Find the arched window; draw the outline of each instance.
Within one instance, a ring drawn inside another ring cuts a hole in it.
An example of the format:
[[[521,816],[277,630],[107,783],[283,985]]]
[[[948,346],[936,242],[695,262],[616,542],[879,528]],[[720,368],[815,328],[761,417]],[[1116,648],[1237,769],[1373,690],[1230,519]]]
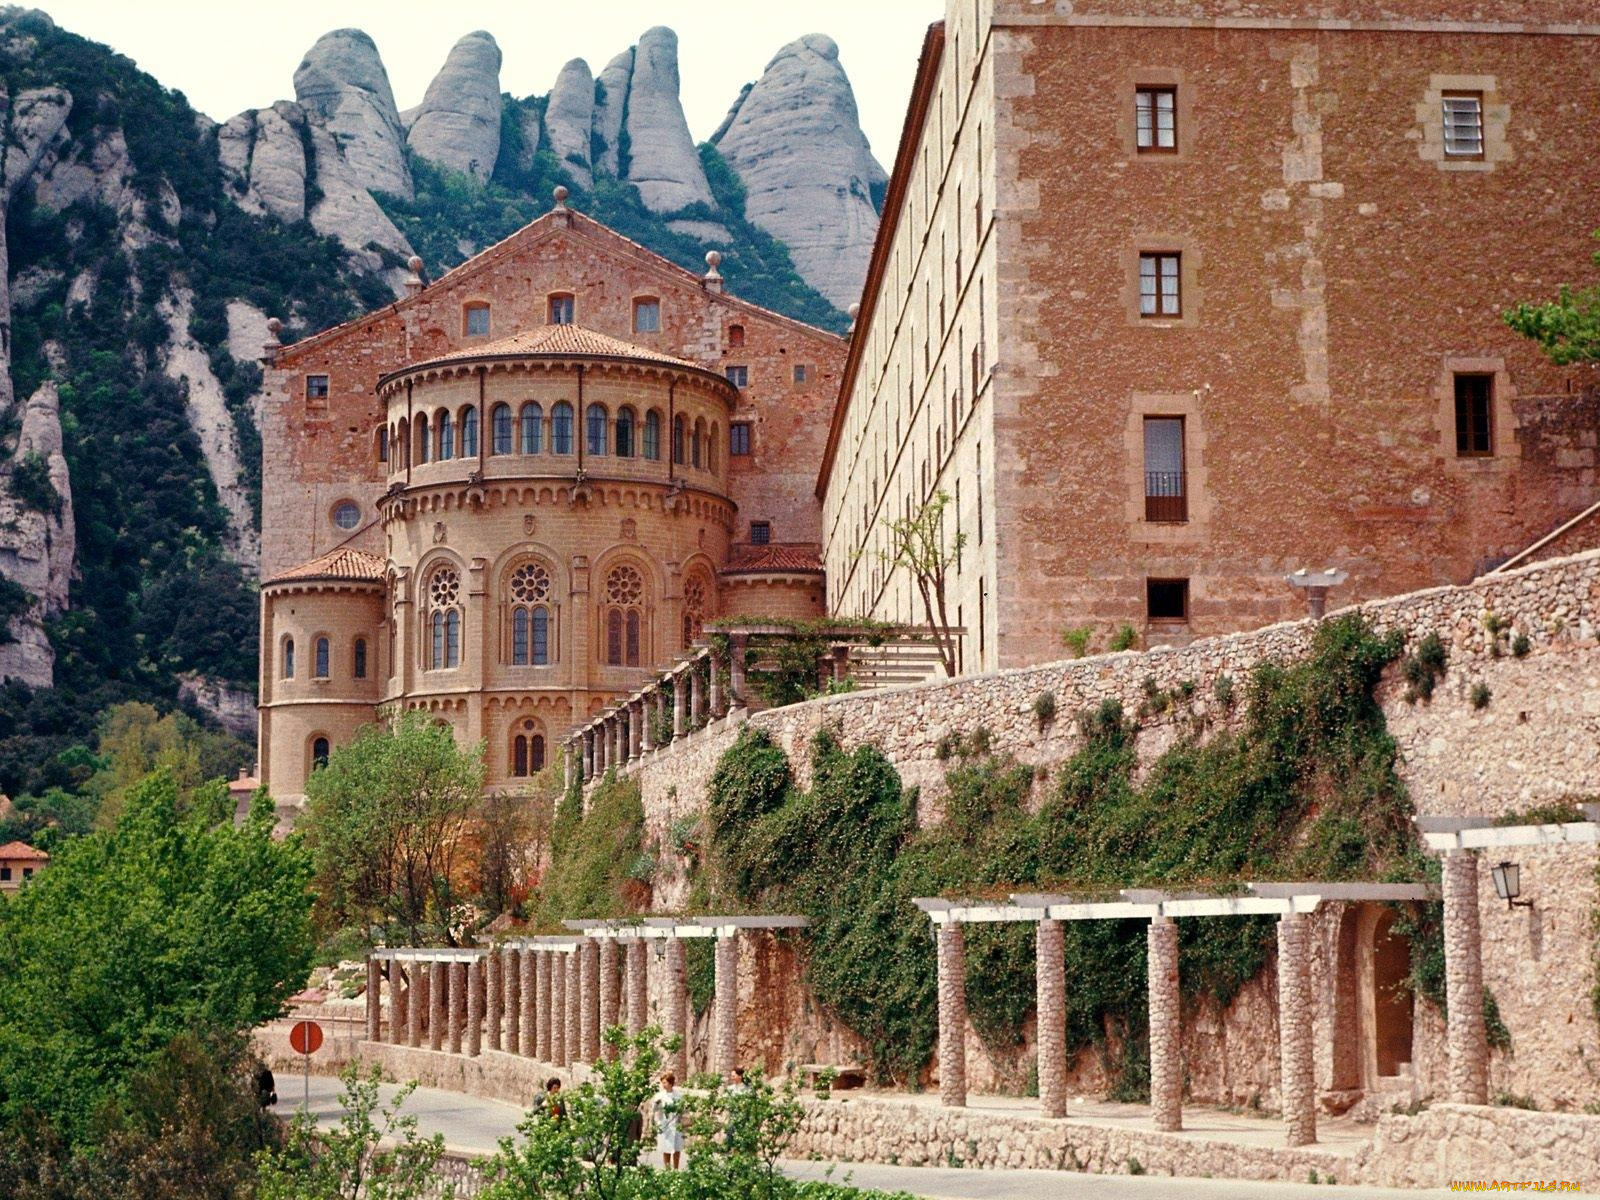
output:
[[[713,422],[710,429],[706,446],[707,468],[714,473],[717,469],[717,454],[720,437],[720,424]]]
[[[462,411],[460,419],[461,432],[460,445],[460,455],[464,458],[473,458],[478,456],[479,422],[477,408],[469,407]]]
[[[415,426],[415,462],[419,464],[426,464],[430,459],[430,431],[428,421],[425,415],[419,414]]]
[[[409,466],[411,452],[410,437],[410,426],[407,418],[401,418],[397,426],[395,458],[397,467]]]
[[[685,440],[686,424],[685,417],[680,414],[674,417],[672,435],[672,452],[673,462],[678,465],[685,465]]]
[[[295,675],[295,644],[293,638],[285,638],[283,642],[282,661],[282,674],[284,679],[293,679]]]
[[[552,453],[564,455],[573,453],[573,424],[574,420],[573,407],[563,400],[554,405],[552,412],[551,445]]]
[[[514,665],[547,665],[550,661],[549,632],[551,588],[551,577],[547,566],[537,559],[520,563],[509,575],[507,588],[511,606],[511,660]]]
[[[390,445],[392,434],[387,426],[382,426],[376,432],[376,445],[377,459],[379,463],[388,463],[390,458]]]
[[[314,676],[319,679],[328,679],[330,674],[330,640],[326,637],[318,637],[314,644]]]
[[[353,646],[353,677],[357,679],[365,679],[367,675],[367,641],[363,638],[355,638]]]
[[[691,465],[696,468],[701,467],[703,459],[703,444],[705,436],[705,423],[703,419],[695,421],[691,444]]]
[[[325,736],[316,736],[311,743],[311,769],[314,771],[327,765],[330,753],[330,742]]]
[[[596,403],[589,405],[586,411],[586,453],[591,456],[603,456],[606,452],[606,436],[607,412],[603,405]]]
[[[630,564],[619,564],[607,574],[604,594],[605,614],[605,662],[609,665],[639,666],[642,658],[642,620],[644,600],[644,580],[639,570]]]
[[[615,423],[614,436],[615,452],[618,457],[633,457],[635,453],[635,429],[636,421],[634,409],[625,406],[618,411]]]
[[[655,461],[659,460],[661,452],[661,412],[653,409],[646,414],[643,433],[643,456],[648,460]]]
[[[742,348],[745,344],[745,330],[743,324],[731,324],[728,329],[728,347],[733,348]]]
[[[495,404],[491,412],[492,437],[490,450],[493,455],[507,455],[513,452],[513,420],[510,405],[503,403]]]
[[[518,726],[512,739],[511,752],[511,772],[514,777],[528,777],[544,769],[546,740],[535,721],[525,719]]]
[[[538,403],[527,403],[521,408],[519,416],[520,434],[520,454],[538,454],[542,451],[543,433],[543,409]]]
[[[525,777],[529,775],[528,738],[523,734],[519,734],[514,737],[511,769],[513,777]]]
[[[454,423],[448,410],[442,410],[435,416],[436,436],[436,459],[440,461],[448,460],[454,457]]]
[[[428,613],[426,626],[428,641],[427,661],[430,669],[454,668],[460,665],[461,641],[460,578],[456,569],[449,565],[441,565],[431,574],[426,593]]]
[[[714,612],[714,587],[702,571],[690,575],[684,583],[682,624],[683,646],[686,648],[701,637],[704,631],[704,623]]]

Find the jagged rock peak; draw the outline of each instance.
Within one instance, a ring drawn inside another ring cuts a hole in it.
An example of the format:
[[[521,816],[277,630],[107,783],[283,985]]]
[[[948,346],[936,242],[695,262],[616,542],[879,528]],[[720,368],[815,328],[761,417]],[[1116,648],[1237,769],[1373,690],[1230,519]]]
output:
[[[635,51],[631,48],[613,57],[596,80],[593,130],[598,140],[598,156],[591,162],[594,169],[617,177],[620,173],[618,147],[634,65]]]
[[[887,180],[862,131],[852,88],[839,60],[837,44],[824,34],[809,34],[780,48],[760,78],[736,104],[713,141],[747,187],[746,217],[787,245],[799,274],[841,309],[859,299],[878,222],[871,192]]]
[[[460,39],[451,50],[439,73],[430,84],[406,140],[414,152],[438,164],[485,181],[492,175],[499,152],[501,113],[499,73],[503,56],[495,40],[488,32],[476,31]]]
[[[595,82],[587,62],[577,57],[564,65],[550,93],[545,113],[545,130],[552,152],[579,185],[587,189],[592,186],[591,153],[591,135],[595,113]]]
[[[635,51],[626,109],[626,125],[630,142],[630,161],[625,177],[635,185],[645,206],[657,212],[673,212],[695,202],[713,204],[711,192],[681,106],[677,35],[669,28],[657,25],[641,35]]]
[[[360,29],[345,28],[331,31],[319,38],[305,56],[294,74],[295,97],[301,104],[326,116],[336,104],[344,87],[353,87],[373,95],[382,109],[393,115],[398,126],[398,115],[387,73],[373,38]]]
[[[404,152],[405,137],[386,72],[374,41],[361,30],[343,28],[324,35],[313,45],[294,74],[294,84],[299,104],[331,132],[350,171],[366,189],[411,197],[412,183]]]

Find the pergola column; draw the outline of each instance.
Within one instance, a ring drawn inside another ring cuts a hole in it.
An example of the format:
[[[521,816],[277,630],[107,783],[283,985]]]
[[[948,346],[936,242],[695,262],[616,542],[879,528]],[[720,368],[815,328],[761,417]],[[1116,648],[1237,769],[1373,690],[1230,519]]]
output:
[[[449,979],[448,1051],[453,1054],[460,1054],[463,1048],[468,1005],[467,988],[467,962],[458,960],[449,963]]]
[[[535,1057],[536,1047],[537,953],[531,948],[525,948],[521,956],[520,971],[520,1018],[519,1023],[521,1032],[520,1053],[526,1057]]]
[[[1442,885],[1446,982],[1449,1097],[1454,1104],[1487,1104],[1488,1050],[1483,1008],[1482,958],[1477,854],[1470,850],[1446,851],[1442,861]]]
[[[1177,927],[1170,917],[1158,916],[1151,921],[1148,932],[1147,951],[1151,1102],[1154,1127],[1160,1131],[1176,1131],[1182,1129],[1182,1088],[1183,1084]]]
[[[563,1067],[569,1064],[566,1035],[566,1001],[567,979],[564,961],[568,955],[551,951],[548,965],[551,977],[550,1016],[550,1051],[548,1059],[554,1066]]]
[[[705,715],[704,709],[703,686],[699,669],[697,665],[689,670],[690,708],[690,724],[697,727],[703,722]]]
[[[608,724],[602,720],[595,732],[595,778],[602,777],[610,765],[610,753],[611,749]]]
[[[478,1058],[482,1051],[485,1004],[485,986],[487,967],[487,956],[474,959],[468,966],[468,1017],[466,1054]]]
[[[965,1107],[967,1098],[964,1036],[967,1014],[965,991],[965,949],[964,928],[959,921],[947,921],[935,927],[937,963],[938,1047],[941,1104],[948,1107]]]
[[[715,951],[714,1009],[712,1071],[723,1080],[729,1079],[737,1058],[737,1013],[739,941],[735,932],[719,935],[716,940]]]
[[[595,738],[592,730],[586,730],[582,736],[582,763],[583,777],[585,781],[592,780],[595,775]]]
[[[628,943],[625,954],[625,1021],[628,1034],[633,1037],[642,1032],[648,1021],[648,968],[649,946],[642,940],[634,940]]]
[[[586,938],[577,945],[580,971],[581,1020],[581,1050],[585,1063],[592,1063],[598,1059],[600,1046],[600,989],[599,946],[593,938]]]
[[[599,990],[599,1023],[602,1034],[619,1024],[619,1011],[618,944],[615,938],[607,937],[600,940],[598,950]],[[615,1059],[615,1049],[609,1043],[604,1046],[606,1059]]]
[[[555,1061],[552,1040],[552,1003],[553,987],[551,953],[546,950],[539,950],[537,956],[536,1050],[536,1057],[547,1062]]]
[[[516,1055],[522,1053],[522,1031],[521,1026],[522,1002],[522,961],[526,951],[515,948],[507,950],[504,966],[505,976],[505,1003],[506,1011],[505,1052]]]
[[[566,1045],[565,1054],[569,1064],[580,1064],[583,1060],[583,1046],[582,1033],[583,1019],[581,955],[576,948],[562,956],[565,966],[567,1007],[565,1026]]]
[[[487,978],[487,1012],[486,1017],[489,1051],[499,1051],[502,1046],[502,1025],[504,1010],[504,976],[502,954],[498,948],[492,948],[485,959]]]
[[[745,705],[745,668],[748,639],[748,634],[736,633],[730,636],[731,648],[729,658],[730,681],[728,702],[730,707],[739,707]]]
[[[653,709],[656,696],[656,692],[648,692],[638,703],[641,716],[641,749],[646,752],[652,751],[655,747],[652,727],[653,723]]]
[[[1064,952],[1064,929],[1062,921],[1045,919],[1036,925],[1037,1074],[1042,1116],[1054,1118],[1065,1117],[1067,1100],[1066,1002]]]
[[[390,988],[388,1041],[395,1045],[406,1045],[408,1040],[408,1004],[410,989],[407,987],[399,959],[390,959]]]
[[[614,713],[608,720],[607,724],[609,733],[608,765],[619,768],[626,764],[626,737],[622,723]]]
[[[686,722],[686,681],[682,672],[673,677],[673,723],[672,728],[674,740],[681,738],[685,734]]]
[[[673,936],[666,939],[664,950],[665,992],[665,1035],[679,1038],[679,1049],[669,1052],[666,1065],[681,1079],[687,1078],[688,1049],[687,1044],[687,995],[684,945],[680,938]],[[644,973],[641,969],[638,974],[640,980],[639,991],[642,997]],[[635,1018],[630,1010],[630,1026]]]
[[[448,1021],[449,981],[447,962],[435,959],[430,965],[430,996],[428,1036],[430,1050],[439,1051],[444,1047]]]
[[[365,997],[366,1005],[366,1041],[377,1042],[381,1040],[381,1023],[382,1019],[381,998],[382,971],[380,962],[376,957],[369,955],[366,966],[367,984]]]
[[[643,746],[644,712],[642,702],[636,701],[630,701],[627,706],[629,741],[630,747],[629,754],[631,759],[636,759],[640,756]]]
[[[415,1049],[421,1046],[428,1015],[430,983],[429,964],[421,960],[413,960],[409,996],[409,1014],[407,1034],[407,1043]]]
[[[724,710],[724,698],[721,677],[722,658],[714,649],[709,658],[709,717],[713,719],[721,716]]]
[[[1281,1062],[1281,1099],[1289,1146],[1307,1145],[1316,1142],[1316,1095],[1307,922],[1303,915],[1291,912],[1281,917],[1277,924],[1280,1056]]]

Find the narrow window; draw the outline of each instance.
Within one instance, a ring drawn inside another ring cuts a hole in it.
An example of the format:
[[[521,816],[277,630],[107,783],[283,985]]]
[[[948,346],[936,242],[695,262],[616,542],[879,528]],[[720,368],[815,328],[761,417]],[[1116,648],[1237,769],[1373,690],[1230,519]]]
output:
[[[1185,522],[1187,517],[1184,441],[1184,419],[1180,417],[1145,417],[1144,423],[1145,519],[1151,522]]]
[[[635,414],[633,409],[626,406],[619,410],[615,423],[614,434],[615,454],[620,457],[633,457],[635,453]]]
[[[750,541],[752,545],[765,545],[770,544],[771,536],[771,527],[769,521],[751,521],[750,526]]]
[[[795,384],[802,385],[806,383],[808,378],[808,369],[806,365],[802,364],[796,364],[793,368],[793,381]]]
[[[549,651],[549,614],[547,608],[539,607],[533,610],[532,619],[532,662],[536,665],[546,665],[550,662]]]
[[[379,463],[388,463],[390,459],[390,432],[387,427],[378,429],[376,437],[376,446]]]
[[[1185,579],[1147,579],[1147,619],[1153,622],[1187,622],[1189,618],[1189,581]]]
[[[730,425],[730,456],[747,456],[751,454],[751,425],[747,422],[737,422]]]
[[[461,639],[461,615],[459,610],[451,609],[446,616],[445,666],[453,668],[460,665]]]
[[[293,638],[286,638],[283,643],[283,663],[282,674],[284,679],[293,679],[295,675],[295,644]]]
[[[685,418],[681,415],[674,417],[672,439],[672,452],[673,462],[678,465],[685,465],[685,431],[686,425]]]
[[[574,320],[574,298],[572,294],[564,293],[556,293],[549,296],[548,305],[548,323],[552,325],[572,324]]]
[[[436,458],[440,461],[448,460],[454,457],[454,423],[450,414],[446,411],[441,411],[436,417]]]
[[[513,775],[517,777],[524,777],[528,775],[528,745],[526,736],[520,734],[515,737],[513,745]]]
[[[425,415],[419,414],[415,425],[416,443],[416,460],[418,464],[426,464],[430,457],[430,444],[431,440],[429,425]]]
[[[696,420],[691,441],[691,465],[696,468],[701,467],[703,454],[702,445],[705,434],[705,428],[703,420]]]
[[[643,436],[643,455],[648,460],[655,461],[659,460],[661,453],[661,413],[657,410],[652,410],[646,413]]]
[[[607,615],[607,664],[612,665],[623,665],[623,616],[621,610],[612,608]]]
[[[748,387],[748,366],[744,365],[725,366],[725,376],[730,383],[737,388],[743,389]]]
[[[641,615],[637,609],[630,609],[626,615],[626,660],[628,666],[640,666],[641,652]]]
[[[1139,263],[1140,317],[1181,317],[1180,265],[1182,256],[1177,253],[1141,253]]]
[[[1459,457],[1488,457],[1494,455],[1492,410],[1493,376],[1485,374],[1461,374],[1454,377],[1455,416],[1457,453]]]
[[[512,453],[513,441],[513,420],[510,405],[500,402],[492,409],[491,416],[492,435],[491,446],[491,453],[497,455],[507,455]]]
[[[318,736],[312,743],[312,770],[319,769],[327,765],[330,753],[330,746],[327,738]]]
[[[546,744],[544,736],[540,734],[534,734],[530,739],[530,765],[532,773],[536,773],[544,769],[546,754]]]
[[[1176,114],[1176,87],[1139,87],[1136,92],[1136,112],[1137,148],[1140,153],[1174,153],[1177,149]]]
[[[314,669],[315,677],[321,679],[329,679],[330,671],[330,643],[328,637],[320,637],[315,640],[314,647],[315,656]]]
[[[431,631],[432,651],[430,660],[432,668],[437,669],[441,668],[446,664],[444,630],[444,614],[442,610],[435,610],[431,617]]]
[[[514,609],[513,620],[513,642],[512,661],[514,665],[527,665],[529,661],[529,644],[530,622],[528,609],[521,607]]]
[[[743,324],[731,324],[728,329],[728,348],[742,348],[745,344],[745,330]]]
[[[519,414],[520,432],[520,454],[539,454],[542,448],[543,418],[542,407],[536,403],[528,403],[523,406]]]
[[[713,421],[706,442],[707,464],[707,469],[713,472],[717,472],[720,440],[720,425]]]
[[[326,400],[329,395],[329,376],[325,374],[308,374],[305,378],[305,395],[307,400]]]
[[[605,408],[596,402],[588,406],[586,417],[586,453],[591,456],[603,456],[606,452],[606,436],[607,414]]]
[[[637,333],[659,332],[660,327],[660,301],[653,298],[640,298],[633,301],[633,330]]]
[[[0,881],[11,881],[13,877],[13,868],[9,866],[0,867]]]
[[[1451,159],[1484,159],[1483,92],[1445,92],[1442,97],[1442,112],[1445,156]]]
[[[461,443],[460,450],[462,458],[473,458],[477,456],[478,452],[479,420],[476,408],[466,408],[461,417]]]
[[[572,406],[563,400],[557,403],[552,409],[551,449],[552,453],[564,455],[573,453],[573,424],[574,416]]]
[[[367,641],[361,637],[354,640],[353,653],[353,677],[357,679],[365,679],[367,675]]]
[[[490,330],[490,313],[488,304],[477,303],[466,305],[464,312],[464,332],[466,336],[487,336]]]

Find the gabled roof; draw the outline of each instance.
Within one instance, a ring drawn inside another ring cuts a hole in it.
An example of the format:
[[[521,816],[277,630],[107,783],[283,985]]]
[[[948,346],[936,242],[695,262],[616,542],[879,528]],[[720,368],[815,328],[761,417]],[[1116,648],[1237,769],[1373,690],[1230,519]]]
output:
[[[383,559],[371,553],[347,546],[341,546],[319,557],[289,568],[264,582],[263,586],[298,581],[337,580],[380,582],[385,578],[386,564]]]
[[[48,854],[20,841],[13,841],[0,846],[0,860],[19,861],[31,861],[46,862],[51,858]]]
[[[593,356],[643,359],[685,368],[697,368],[697,364],[659,351],[647,348],[573,324],[555,324],[535,327],[483,345],[467,347],[442,355],[430,361],[443,362],[498,356]]]

